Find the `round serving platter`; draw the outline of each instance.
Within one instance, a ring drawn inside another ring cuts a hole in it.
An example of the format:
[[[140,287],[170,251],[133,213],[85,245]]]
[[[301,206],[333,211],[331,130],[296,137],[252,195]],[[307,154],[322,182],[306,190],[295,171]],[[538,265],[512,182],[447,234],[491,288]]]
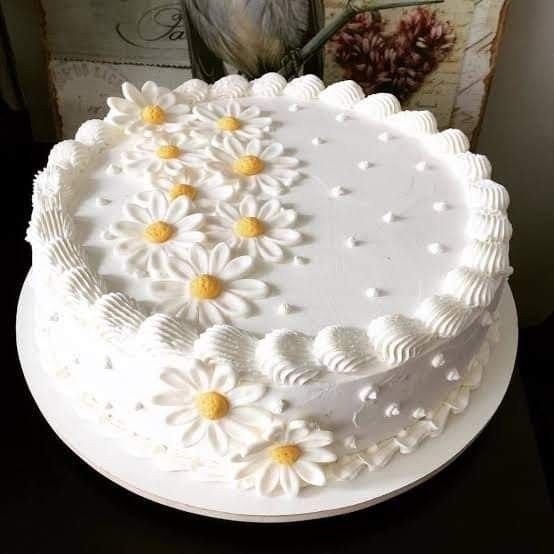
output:
[[[424,441],[420,448],[408,455],[398,455],[383,469],[362,474],[352,481],[332,483],[321,489],[313,487],[303,490],[297,498],[275,497],[260,497],[253,491],[241,491],[222,484],[189,480],[186,472],[164,472],[147,460],[137,458],[123,450],[116,440],[104,437],[88,422],[76,418],[72,406],[55,388],[52,377],[42,368],[35,341],[34,324],[34,298],[29,275],[23,286],[19,301],[16,326],[18,350],[22,369],[31,392],[42,414],[61,440],[82,459],[97,471],[119,485],[145,498],[183,511],[224,519],[254,522],[288,522],[330,517],[366,508],[398,495],[427,480],[449,464],[467,448],[489,421],[502,401],[512,376],[517,348],[517,316],[514,302],[510,289],[506,286],[499,306],[501,337],[485,369],[480,387],[472,393],[469,408],[461,414],[451,416],[442,434]]]

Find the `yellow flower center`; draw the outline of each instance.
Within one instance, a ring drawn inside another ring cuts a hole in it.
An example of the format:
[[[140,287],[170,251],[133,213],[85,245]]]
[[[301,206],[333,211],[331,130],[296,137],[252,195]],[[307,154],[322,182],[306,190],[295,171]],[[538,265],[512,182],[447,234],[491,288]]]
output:
[[[256,156],[252,155],[244,155],[234,161],[233,166],[233,170],[237,173],[244,176],[252,176],[261,173],[264,169],[265,165],[264,161],[260,158]]]
[[[197,189],[195,186],[188,184],[176,184],[169,190],[169,196],[171,200],[174,200],[180,196],[184,196],[192,200],[196,199],[197,193]]]
[[[215,420],[220,419],[226,415],[230,408],[229,402],[225,396],[215,391],[208,391],[197,395],[195,401],[198,412],[204,419]]]
[[[142,109],[141,114],[142,119],[145,123],[158,125],[164,123],[166,119],[165,112],[160,106],[156,105],[148,105]]]
[[[253,238],[257,237],[261,235],[265,232],[265,227],[263,221],[255,217],[242,217],[236,221],[234,225],[234,230],[235,234],[241,237],[246,238]]]
[[[175,231],[174,227],[170,224],[163,221],[156,221],[145,228],[143,232],[143,236],[146,241],[152,243],[163,243],[167,241],[174,235]]]
[[[181,152],[180,148],[174,145],[163,145],[158,148],[156,153],[159,158],[164,159],[170,159],[177,158]]]
[[[218,118],[217,123],[218,128],[225,131],[236,131],[242,127],[241,121],[234,117],[228,116]]]
[[[213,299],[219,296],[223,289],[221,281],[215,276],[208,274],[201,274],[190,281],[190,292],[193,297],[200,300]]]
[[[292,444],[288,444],[275,447],[271,449],[270,454],[272,460],[278,464],[285,465],[291,465],[295,463],[300,457],[302,453],[300,448],[297,446]]]

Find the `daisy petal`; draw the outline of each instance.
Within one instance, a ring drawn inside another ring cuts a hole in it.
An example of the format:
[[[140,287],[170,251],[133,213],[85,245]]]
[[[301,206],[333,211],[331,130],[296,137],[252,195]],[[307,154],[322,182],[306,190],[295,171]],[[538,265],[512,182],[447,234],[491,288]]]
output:
[[[267,231],[267,235],[280,244],[287,245],[293,245],[298,244],[301,240],[301,234],[297,231],[292,229],[280,228],[272,228]]]
[[[269,293],[269,287],[262,281],[255,279],[238,279],[229,284],[228,291],[247,298],[252,299],[265,298]]]
[[[338,457],[331,451],[327,449],[323,448],[316,447],[314,448],[307,448],[302,454],[302,460],[320,463],[327,463],[334,462]]]
[[[264,471],[259,471],[256,477],[256,489],[259,494],[266,496],[271,494],[275,489],[279,483],[280,479],[279,465],[270,462],[264,469]]]
[[[229,262],[230,255],[230,251],[228,246],[223,243],[219,243],[214,247],[209,256],[209,260],[208,269],[209,273],[216,275],[220,275],[222,271]]]
[[[253,403],[260,399],[265,393],[265,387],[260,384],[249,384],[247,385],[243,385],[236,387],[227,394],[232,406],[241,406]]]
[[[240,203],[239,207],[240,215],[247,217],[256,217],[258,214],[258,207],[256,199],[251,195],[246,195]]]
[[[258,139],[253,139],[251,140],[250,140],[246,147],[246,153],[249,155],[260,156],[262,149],[261,141]]]
[[[284,149],[283,145],[277,142],[273,142],[266,147],[261,154],[262,159],[267,160],[272,160],[278,157],[283,153]]]
[[[307,448],[324,447],[330,445],[333,440],[331,431],[318,430],[320,431],[314,431],[310,433],[306,436],[300,437],[295,440],[302,448]]]
[[[169,223],[175,224],[180,222],[189,212],[190,208],[190,200],[185,196],[179,196],[172,201],[167,209],[166,213],[162,217]]]
[[[280,246],[275,241],[270,239],[266,237],[260,237],[257,242],[257,244],[260,254],[263,258],[271,261],[278,262],[282,261],[284,257],[284,253]]]
[[[222,365],[217,365],[215,368],[211,378],[210,386],[212,390],[215,390],[222,393],[226,393],[232,390],[236,385],[236,376],[234,372],[229,367]]]
[[[301,457],[294,465],[294,469],[300,478],[307,483],[316,486],[323,486],[326,482],[325,472],[316,464],[310,461],[307,461]]]
[[[138,205],[129,203],[130,204],[125,204],[122,210],[123,213],[126,218],[127,219],[137,223],[141,223],[147,225],[152,222],[151,218],[148,213],[146,209]]]
[[[225,280],[232,280],[238,278],[242,276],[249,271],[253,264],[253,259],[249,256],[240,256],[229,261],[219,276]]]
[[[172,391],[164,393],[154,396],[153,401],[156,405],[165,406],[183,406],[186,402],[190,400],[190,395],[188,395],[183,391],[179,390],[177,391]]]
[[[190,447],[195,445],[203,439],[206,433],[206,425],[204,421],[199,416],[198,418],[189,423],[185,428],[182,437],[182,443],[184,447]]]
[[[228,437],[222,429],[218,423],[212,422],[208,424],[208,426],[206,435],[207,441],[210,446],[218,455],[222,456],[226,454],[228,450],[229,446],[229,442]]]
[[[253,428],[237,422],[233,420],[232,415],[231,414],[221,420],[221,424],[225,432],[234,440],[240,444],[250,444],[254,443],[260,439],[259,433]]]
[[[192,407],[184,409],[172,413],[166,418],[166,422],[170,425],[177,425],[190,424],[194,420],[198,418],[198,413],[195,407]]]
[[[184,375],[179,370],[172,368],[166,368],[160,376],[161,380],[174,388],[183,389],[188,391],[190,389],[190,385],[188,381]]]
[[[145,248],[144,242],[139,239],[135,238],[130,238],[119,241],[116,245],[114,249],[115,253],[119,256],[126,257],[143,248]]]
[[[266,428],[272,423],[272,415],[258,407],[250,406],[240,406],[232,409],[232,418],[233,420],[248,426],[254,426],[261,429]]]
[[[209,261],[208,254],[204,248],[198,245],[190,249],[189,256],[189,260],[197,275],[200,274],[207,273],[209,270]]]
[[[145,107],[147,103],[145,101],[142,95],[135,86],[128,82],[124,82],[122,86],[122,92],[125,98],[131,102],[135,104],[141,108]]]
[[[274,199],[270,199],[263,204],[260,208],[258,215],[259,218],[265,221],[271,221],[273,217],[279,213],[281,209],[281,205],[278,200]]]
[[[227,316],[232,318],[235,317],[247,317],[251,310],[250,305],[243,299],[235,294],[225,290],[214,302],[220,311]]]
[[[282,487],[286,495],[291,496],[297,496],[299,491],[300,485],[300,481],[295,471],[290,467],[282,464],[279,468],[279,480]]]

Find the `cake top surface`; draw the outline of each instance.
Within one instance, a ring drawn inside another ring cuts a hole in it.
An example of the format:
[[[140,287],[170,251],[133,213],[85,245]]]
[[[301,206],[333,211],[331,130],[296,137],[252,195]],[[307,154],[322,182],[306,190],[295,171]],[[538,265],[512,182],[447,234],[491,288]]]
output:
[[[397,99],[387,93],[364,96],[358,84],[348,80],[325,88],[319,79],[308,74],[289,83],[274,73],[250,83],[239,76],[228,76],[210,86],[194,79],[171,91],[147,81],[140,89],[124,83],[122,98],[108,98],[110,111],[105,121],[92,120],[82,125],[74,141],[60,142],[51,153],[48,166],[35,185],[35,206],[47,195],[60,199],[52,213],[50,200],[44,214],[36,213],[30,235],[51,240],[57,228],[66,242],[53,244],[48,253],[55,266],[85,266],[87,271],[72,276],[64,286],[113,330],[114,325],[137,329],[141,320],[151,318],[155,340],[177,344],[170,334],[188,327],[198,334],[222,322],[266,340],[269,356],[277,353],[294,366],[335,363],[334,351],[339,352],[346,372],[374,358],[395,365],[420,354],[435,339],[457,336],[492,298],[501,279],[510,272],[507,244],[512,231],[505,214],[509,199],[504,188],[490,180],[490,165],[485,157],[468,153],[469,142],[462,132],[450,129],[439,133],[431,112],[402,112]],[[226,329],[207,334],[209,346],[237,345],[236,337],[219,337]],[[298,331],[315,338],[315,362],[312,347],[293,334]],[[70,212],[75,231],[70,231],[57,209]],[[87,260],[73,249],[75,242],[84,248]],[[162,324],[153,314],[167,314]]]
[[[196,228],[207,235],[207,253],[221,240],[230,246],[233,255],[253,254],[255,260],[248,276],[264,281],[270,287],[266,298],[250,299],[251,316],[226,316],[226,321],[258,334],[286,326],[313,335],[329,324],[366,327],[373,318],[390,313],[414,314],[421,300],[435,293],[448,271],[456,266],[466,242],[464,231],[468,214],[464,188],[447,164],[429,150],[422,141],[386,123],[374,121],[362,113],[348,112],[318,101],[299,104],[286,97],[269,98],[253,97],[200,105],[203,113],[230,113],[234,107],[239,115],[255,110],[266,125],[254,136],[240,141],[247,148],[259,140],[268,158],[283,147],[283,153],[267,162],[263,173],[246,177],[223,170],[211,159],[218,150],[206,144],[193,151],[203,160],[177,175],[131,167],[123,161],[127,155],[140,153],[146,139],[136,135],[125,136],[118,145],[104,152],[90,169],[76,215],[86,231],[85,241],[98,271],[114,289],[125,292],[154,309],[160,301],[151,286],[162,279],[157,268],[149,268],[146,256],[159,251],[187,259],[191,250],[185,243],[171,244],[172,239],[156,244],[141,236],[125,250],[120,247],[122,222],[131,220],[127,211],[138,205],[150,210],[158,198],[148,198],[146,192],[155,187],[166,195],[173,185],[188,184],[199,189],[188,212],[205,214],[205,221]],[[210,187],[210,179],[220,180],[219,195],[232,186],[232,196],[221,201],[206,194],[201,206],[202,187]],[[251,182],[267,173],[278,185],[262,190]],[[233,145],[228,141],[220,150],[233,156]],[[179,301],[163,305],[162,309],[179,309]],[[234,136],[231,132],[219,137],[214,131],[215,140]],[[114,240],[104,240],[112,228]],[[194,320],[194,314],[187,311],[183,317]],[[283,185],[292,174],[292,186]],[[160,212],[151,222],[166,216]],[[124,170],[114,175],[113,166]],[[145,253],[130,259],[133,252]],[[274,196],[280,186],[283,194]]]

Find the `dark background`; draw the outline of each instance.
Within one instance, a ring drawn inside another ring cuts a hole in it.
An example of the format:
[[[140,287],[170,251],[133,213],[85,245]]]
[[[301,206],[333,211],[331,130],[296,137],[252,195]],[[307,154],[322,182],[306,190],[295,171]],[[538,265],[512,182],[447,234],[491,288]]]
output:
[[[3,509],[0,548],[1,554],[82,553],[223,553],[292,554],[308,552],[328,553],[384,550],[395,553],[401,550],[433,552],[507,552],[548,553],[554,550],[552,505],[549,494],[553,489],[553,379],[554,363],[552,348],[554,318],[521,332],[518,368],[503,404],[486,429],[460,458],[428,482],[388,502],[354,514],[305,523],[264,525],[227,522],[186,514],[149,502],[111,483],[86,465],[59,440],[42,417],[25,384],[15,350],[14,319],[19,290],[30,265],[30,247],[23,240],[31,209],[31,182],[36,171],[45,165],[50,145],[33,143],[25,112],[13,112],[0,105],[0,158],[3,214],[1,235],[5,281],[4,296],[4,378],[2,382],[2,461],[6,465],[1,496]]]

